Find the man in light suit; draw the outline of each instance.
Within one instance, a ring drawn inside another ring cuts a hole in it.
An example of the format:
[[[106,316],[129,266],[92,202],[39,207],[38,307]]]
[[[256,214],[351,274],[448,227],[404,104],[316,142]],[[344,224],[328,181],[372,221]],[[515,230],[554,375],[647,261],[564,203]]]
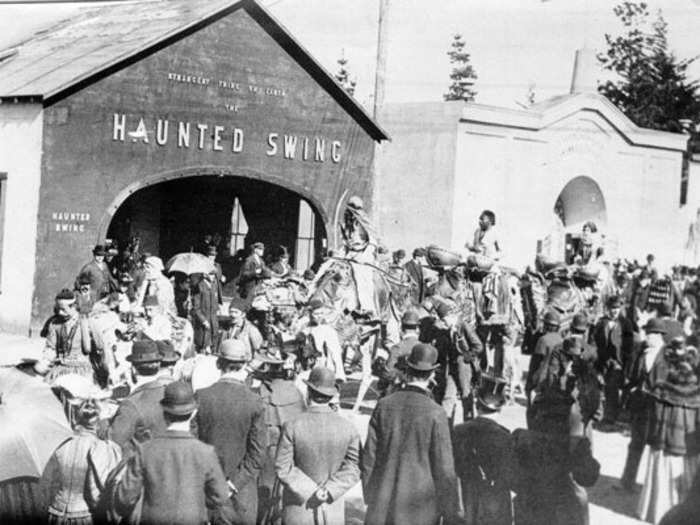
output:
[[[335,524],[345,522],[344,511],[344,494],[360,480],[359,461],[360,437],[354,425],[334,411],[329,404],[337,392],[334,373],[330,369],[318,367],[312,370],[309,379],[305,381],[308,388],[308,408],[307,412],[284,425],[276,456],[276,471],[283,488],[283,522],[287,525],[301,525],[319,523]]]

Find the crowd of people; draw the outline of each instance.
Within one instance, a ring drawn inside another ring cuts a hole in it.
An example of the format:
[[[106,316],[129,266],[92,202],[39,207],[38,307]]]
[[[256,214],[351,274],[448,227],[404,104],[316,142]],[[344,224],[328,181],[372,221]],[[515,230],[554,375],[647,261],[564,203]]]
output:
[[[689,523],[700,488],[700,434],[700,397],[697,322],[700,299],[700,271],[679,267],[667,274],[658,271],[651,254],[644,263],[607,260],[590,239],[596,227],[587,222],[575,267],[596,268],[596,291],[570,319],[549,303],[523,340],[523,328],[492,322],[475,299],[490,285],[471,279],[461,269],[472,267],[484,274],[502,272],[497,263],[503,252],[492,211],[483,211],[466,259],[435,262],[436,252],[417,247],[408,261],[404,249],[390,253],[376,245],[360,200],[350,200],[341,228],[346,248],[328,256],[319,269],[298,274],[290,268],[288,250],[281,248],[268,260],[263,243],[255,242],[234,276],[223,272],[216,245],[205,242],[193,273],[169,272],[160,258],[143,252],[135,239],[120,251],[112,241],[94,248],[92,260],[79,270],[73,287],[57,292],[54,314],[45,324],[46,352],[33,368],[59,392],[75,430],[74,438],[57,448],[46,470],[52,489],[47,513],[52,524],[132,521],[136,523],[344,523],[344,494],[361,480],[366,507],[365,524],[588,524],[587,486],[595,484],[601,467],[594,457],[593,428],[614,433],[629,427],[630,441],[619,490],[634,491],[644,449],[650,450],[637,510],[641,519],[666,525]],[[339,410],[340,389],[358,362],[370,358],[378,396],[365,440]],[[351,261],[357,288],[357,307],[341,312],[316,292],[326,270],[335,260]],[[374,299],[363,272],[378,272],[396,285],[410,289],[394,335],[371,306]],[[497,422],[498,413],[520,393],[526,406],[527,428],[512,432]],[[571,272],[571,266],[539,265],[545,280]],[[524,375],[519,370],[521,343],[530,365]],[[226,285],[234,297],[224,299]]]

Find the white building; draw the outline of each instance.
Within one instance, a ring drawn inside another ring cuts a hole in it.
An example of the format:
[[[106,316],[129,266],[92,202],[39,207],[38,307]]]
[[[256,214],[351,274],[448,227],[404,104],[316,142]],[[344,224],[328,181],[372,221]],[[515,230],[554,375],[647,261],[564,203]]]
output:
[[[684,259],[689,225],[700,205],[700,171],[683,164],[688,136],[639,128],[602,95],[590,92],[559,96],[525,109],[510,109],[458,102],[423,103],[388,105],[380,119],[393,140],[383,147],[375,197],[381,202],[379,220],[383,238],[389,246],[408,248],[434,243],[458,249],[472,239],[482,209],[494,210],[505,250],[505,262],[519,269],[531,263],[536,253],[543,252],[563,260],[565,240],[580,233],[583,222],[593,220],[604,237],[608,256],[643,259],[647,253],[654,252],[661,267],[677,262],[698,263]]]

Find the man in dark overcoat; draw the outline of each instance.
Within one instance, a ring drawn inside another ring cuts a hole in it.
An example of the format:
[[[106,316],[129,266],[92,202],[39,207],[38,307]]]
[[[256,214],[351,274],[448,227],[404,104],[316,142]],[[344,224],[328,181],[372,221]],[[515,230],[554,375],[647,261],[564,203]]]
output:
[[[598,478],[600,471],[600,465],[592,455],[589,440],[584,437],[548,434],[518,428],[513,434],[515,465],[514,491],[517,495],[513,501],[515,525],[589,525],[589,518],[587,493],[584,487],[592,486]]]
[[[269,279],[272,275],[263,260],[264,250],[264,244],[260,242],[256,242],[251,247],[252,253],[246,259],[241,268],[239,279],[239,295],[243,298],[252,301],[257,285],[265,279]]]
[[[197,407],[191,387],[184,382],[176,381],[165,388],[161,405],[168,425],[166,431],[143,445],[131,459],[122,478],[117,487],[115,500],[121,515],[128,515],[139,499],[142,499],[140,522],[146,524],[168,524],[189,525],[197,523],[230,523],[231,512],[228,487],[214,448],[196,439],[189,432],[190,422]]]
[[[75,286],[77,289],[81,280],[89,283],[90,287],[90,292],[93,296],[93,302],[96,302],[110,293],[114,289],[116,289],[116,283],[114,283],[109,269],[104,261],[106,253],[105,247],[101,245],[96,245],[93,250],[93,259],[81,268],[76,279]]]
[[[417,304],[421,303],[425,297],[425,278],[423,268],[425,254],[425,250],[422,248],[417,248],[413,250],[412,257],[404,266],[406,272],[411,280],[415,285],[414,299]]]
[[[192,298],[193,304],[193,319],[194,341],[195,346],[198,352],[209,352],[215,350],[218,340],[218,293],[216,285],[213,281],[215,278],[215,274],[204,274],[195,286]]]
[[[447,525],[460,522],[458,485],[455,471],[449,427],[445,411],[431,399],[429,389],[437,364],[437,350],[431,345],[420,343],[414,346],[407,361],[408,372],[407,383],[404,388],[379,400],[370,420],[367,437],[361,456],[361,466],[364,497],[367,506],[365,525],[437,525],[441,520]]]
[[[477,403],[478,417],[456,426],[453,431],[453,440],[456,472],[461,482],[463,504],[465,511],[465,525],[511,525],[513,520],[511,493],[514,481],[514,471],[513,441],[510,431],[493,420],[505,403],[504,389],[506,385],[505,380],[483,375],[477,395]]]
[[[156,342],[148,340],[134,341],[131,354],[126,358],[131,363],[136,379],[133,391],[121,403],[110,424],[109,433],[110,439],[120,445],[125,452],[132,452],[136,447],[135,442],[144,443],[155,436],[164,432],[167,427],[160,402],[163,397],[165,387],[168,381],[158,376],[161,368],[161,356]]]
[[[222,373],[221,379],[209,387],[198,391],[199,409],[196,416],[196,426],[199,439],[214,446],[226,476],[233,484],[234,495],[232,499],[235,513],[234,523],[244,525],[252,525],[256,523],[258,502],[257,487],[259,474],[263,464],[266,441],[265,416],[263,403],[259,395],[253,392],[245,383],[247,372],[245,367],[251,356],[242,342],[235,340],[222,341],[217,365]]]
[[[609,424],[614,424],[617,420],[620,409],[620,395],[624,380],[623,369],[633,350],[634,338],[634,325],[622,315],[621,310],[622,305],[620,297],[609,297],[606,303],[606,311],[594,328],[593,337],[597,350],[597,367],[604,374],[605,384],[605,404],[603,422]]]
[[[284,425],[276,456],[276,471],[283,488],[283,522],[287,525],[345,524],[344,507],[344,494],[359,482],[360,476],[359,466],[360,436],[353,424],[334,410],[330,405],[337,392],[333,370],[317,367],[312,370],[306,383],[308,408],[306,412]]]

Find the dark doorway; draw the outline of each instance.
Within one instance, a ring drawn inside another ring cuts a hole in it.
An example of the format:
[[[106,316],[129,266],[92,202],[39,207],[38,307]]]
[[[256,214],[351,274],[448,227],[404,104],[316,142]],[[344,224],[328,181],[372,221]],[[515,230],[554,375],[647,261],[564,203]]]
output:
[[[125,200],[115,213],[108,229],[107,237],[115,240],[123,247],[132,236],[140,236],[142,251],[158,255],[165,261],[177,253],[203,250],[205,236],[216,236],[220,258],[232,257],[239,250],[259,240],[272,249],[281,244],[288,248],[291,265],[302,271],[312,265],[326,243],[326,234],[322,219],[316,210],[297,193],[273,184],[241,177],[195,176],[159,183],[139,190]]]

